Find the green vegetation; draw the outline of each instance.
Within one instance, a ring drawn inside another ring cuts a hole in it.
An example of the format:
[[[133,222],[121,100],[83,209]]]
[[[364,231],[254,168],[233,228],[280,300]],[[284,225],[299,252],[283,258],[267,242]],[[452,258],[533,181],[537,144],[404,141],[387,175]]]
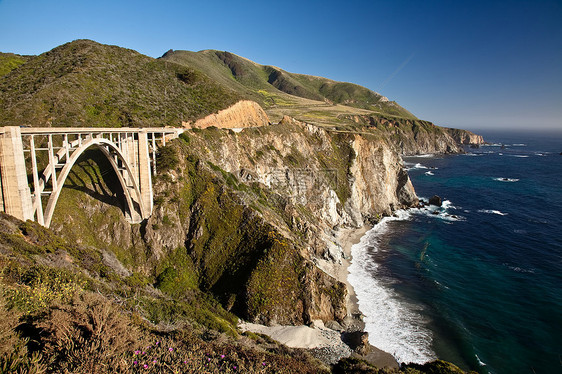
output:
[[[396,374],[400,373],[409,374],[462,374],[466,373],[453,364],[439,360],[421,365],[417,364],[412,364],[404,365],[399,369],[383,369],[377,368],[365,361],[361,359],[351,357],[349,358],[345,358],[336,364],[333,370],[333,374]],[[468,374],[478,374],[475,372],[471,372]]]
[[[307,107],[303,113],[314,107],[328,103],[328,105],[338,104],[405,118],[415,118],[412,114],[394,102],[388,101],[380,95],[368,89],[352,83],[337,82],[324,78],[299,74],[290,73],[276,67],[260,65],[232,53],[212,50],[199,51],[201,52],[179,51],[171,51],[165,54],[161,59],[165,61],[171,61],[201,71],[215,81],[249,99],[257,101],[266,108],[279,107]]]
[[[79,39],[33,58],[0,54],[0,83],[0,125],[69,126],[178,126],[224,108],[243,98],[259,101],[275,116],[287,113],[330,126],[328,133],[288,120],[276,125],[247,129],[241,134],[214,128],[188,131],[158,151],[152,217],[140,224],[128,224],[123,190],[105,156],[98,150],[89,150],[79,159],[66,180],[49,229],[0,214],[0,338],[9,344],[0,348],[0,373],[7,372],[239,372],[324,373],[330,369],[299,350],[291,350],[257,334],[240,335],[237,329],[238,316],[254,322],[290,324],[307,323],[320,316],[342,322],[345,317],[346,286],[323,273],[311,261],[309,251],[322,251],[314,236],[319,222],[317,207],[322,206],[329,186],[339,197],[338,211],[350,197],[349,172],[357,156],[351,144],[357,133],[372,141],[390,141],[405,150],[410,141],[424,142],[442,130],[427,122],[419,121],[401,107],[360,86],[286,72],[272,66],[262,66],[227,52],[170,52],[158,60],[121,48]],[[456,368],[440,361],[424,367],[408,366],[400,370],[381,371],[357,359],[344,360],[334,367],[334,372],[458,373]],[[268,188],[254,177],[258,163],[280,178]],[[237,166],[224,162],[225,148],[240,153]]]
[[[23,56],[10,53],[0,53],[0,78],[15,69],[19,66],[23,64],[28,60],[29,56]]]
[[[191,121],[225,108],[239,100],[240,96],[212,81],[203,74],[187,67],[170,62],[154,59],[124,48],[99,44],[88,40],[78,40],[58,47],[41,55],[33,57],[11,73],[0,78],[0,125],[64,126],[115,127],[129,126],[136,127],[180,126],[183,121]],[[3,57],[0,61],[0,67],[7,66]]]

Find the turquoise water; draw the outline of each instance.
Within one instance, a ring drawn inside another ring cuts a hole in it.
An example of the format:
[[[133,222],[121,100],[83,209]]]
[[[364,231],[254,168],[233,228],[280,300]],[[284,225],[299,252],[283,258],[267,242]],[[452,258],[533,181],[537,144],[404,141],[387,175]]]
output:
[[[353,263],[350,269],[350,281],[356,290],[372,344],[395,355],[400,362],[423,362],[438,357],[455,363],[463,368],[485,373],[562,373],[562,216],[562,135],[483,134],[486,140],[497,144],[469,150],[469,155],[406,158],[405,162],[418,196],[427,197],[437,194],[445,200],[444,208],[398,212],[397,217],[386,218],[362,239],[361,243],[353,247]]]

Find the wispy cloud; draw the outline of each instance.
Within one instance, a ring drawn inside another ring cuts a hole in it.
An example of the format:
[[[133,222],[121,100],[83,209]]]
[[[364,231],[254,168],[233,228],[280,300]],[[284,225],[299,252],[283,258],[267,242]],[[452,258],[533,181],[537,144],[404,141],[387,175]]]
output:
[[[383,82],[379,87],[378,89],[381,90],[402,70],[415,56],[417,52],[414,52],[409,56],[391,73]]]

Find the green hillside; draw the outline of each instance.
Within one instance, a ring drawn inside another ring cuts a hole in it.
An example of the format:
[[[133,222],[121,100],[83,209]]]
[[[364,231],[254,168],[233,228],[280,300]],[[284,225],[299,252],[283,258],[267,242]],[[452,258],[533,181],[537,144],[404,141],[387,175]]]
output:
[[[286,114],[303,121],[330,126],[342,124],[342,115],[388,115],[401,118],[416,119],[412,114],[397,104],[366,88],[354,84],[334,81],[319,77],[290,73],[273,66],[263,66],[229,52],[209,50],[199,52],[170,51],[157,60],[129,49],[101,44],[87,40],[76,40],[37,56],[22,56],[0,52],[0,125],[119,127],[181,126],[183,122],[193,121],[230,106],[241,99],[255,100],[265,108],[272,121],[277,122]]]
[[[17,69],[0,78],[0,125],[65,126],[117,127],[124,126],[180,126],[182,121],[194,120],[232,105],[240,99],[239,95],[217,84],[201,73],[187,67],[161,60],[154,59],[129,49],[105,45],[86,40],[77,40],[30,59]],[[14,57],[1,56],[0,68],[7,69],[19,61]]]
[[[11,53],[0,53],[0,77],[4,76],[24,63],[31,57],[28,56],[23,56]]]
[[[197,69],[203,72],[215,81],[259,102],[267,109],[282,106],[286,107],[297,106],[313,107],[327,103],[333,105],[338,104],[394,116],[409,118],[415,118],[415,116],[394,102],[387,99],[381,95],[366,88],[352,83],[338,82],[320,77],[290,73],[277,67],[260,65],[244,58],[228,52],[209,50],[199,52],[181,51],[168,51],[161,59]],[[309,100],[303,102],[301,99]]]

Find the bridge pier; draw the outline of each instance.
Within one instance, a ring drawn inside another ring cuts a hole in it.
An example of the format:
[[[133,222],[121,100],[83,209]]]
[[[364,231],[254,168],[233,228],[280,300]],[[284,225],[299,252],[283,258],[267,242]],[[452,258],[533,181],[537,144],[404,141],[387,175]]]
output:
[[[28,184],[26,170],[20,127],[5,127],[0,129],[0,164],[2,204],[3,211],[21,220],[33,219],[33,212],[31,194]]]
[[[152,183],[150,159],[148,135],[145,129],[138,132],[138,164],[139,186],[141,193],[142,205],[144,208],[143,217],[150,217],[153,207],[153,200]]]

